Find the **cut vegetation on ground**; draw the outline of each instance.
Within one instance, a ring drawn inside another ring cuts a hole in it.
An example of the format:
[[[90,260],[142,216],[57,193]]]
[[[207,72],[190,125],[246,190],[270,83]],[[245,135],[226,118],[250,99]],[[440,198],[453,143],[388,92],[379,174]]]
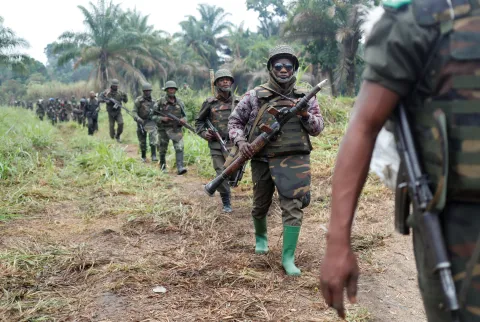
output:
[[[73,123],[64,123],[55,128],[46,122],[37,121],[32,113],[18,109],[0,108],[0,321],[338,321],[333,311],[326,307],[318,289],[318,279],[329,212],[333,165],[352,101],[322,97],[321,101],[328,124],[323,135],[314,139],[312,205],[307,209],[297,252],[297,263],[304,274],[298,278],[286,277],[280,265],[282,231],[280,209],[275,201],[268,217],[270,252],[267,256],[255,256],[253,230],[250,217],[251,197],[251,182],[248,171],[241,186],[233,191],[234,213],[227,215],[222,213],[218,196],[208,198],[201,187],[213,177],[207,145],[198,138],[186,134],[185,150],[189,171],[184,177],[175,175],[173,152],[168,156],[169,174],[162,174],[156,165],[139,162],[134,122],[126,116],[126,134],[122,145],[107,138],[107,120],[102,111],[99,133],[92,137],[86,136],[87,130]],[[358,209],[354,231],[353,246],[358,256],[361,268],[359,305],[348,305],[348,321],[425,321],[416,283],[414,263],[409,240],[393,233],[392,195],[373,175],[368,181]]]

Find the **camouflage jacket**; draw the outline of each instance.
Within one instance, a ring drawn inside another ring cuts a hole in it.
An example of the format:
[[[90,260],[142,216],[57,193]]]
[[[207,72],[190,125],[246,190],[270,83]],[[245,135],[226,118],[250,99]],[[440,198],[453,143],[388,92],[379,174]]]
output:
[[[166,95],[159,99],[154,105],[154,111],[161,111],[167,113],[171,113],[179,118],[186,118],[185,106],[182,100],[175,96],[175,102],[173,103],[170,101],[168,95]],[[165,128],[178,127],[174,121],[170,121],[166,122],[160,120],[162,116],[154,113],[152,120],[156,121],[158,126],[160,130]]]
[[[256,91],[252,90],[247,92],[231,114],[229,118],[228,126],[230,139],[236,144],[240,141],[247,141],[245,130],[246,127],[252,127],[255,119],[261,107],[260,99],[255,94]],[[309,117],[305,119],[301,118],[301,123],[310,136],[316,136],[320,134],[324,127],[324,122],[316,97],[314,97],[309,103],[308,109]]]
[[[126,93],[122,91],[118,90],[117,91],[113,91],[109,88],[108,88],[99,95],[99,100],[100,102],[104,102],[106,103],[107,111],[109,114],[121,114],[121,108],[119,108],[115,110],[113,108],[114,104],[111,104],[113,103],[107,101],[107,98],[112,98],[118,101],[119,102],[127,103],[128,102],[128,98]]]
[[[134,119],[140,118],[144,120],[146,120],[150,119],[153,114],[153,110],[155,99],[154,101],[153,97],[145,98],[143,95],[136,98],[132,112]]]

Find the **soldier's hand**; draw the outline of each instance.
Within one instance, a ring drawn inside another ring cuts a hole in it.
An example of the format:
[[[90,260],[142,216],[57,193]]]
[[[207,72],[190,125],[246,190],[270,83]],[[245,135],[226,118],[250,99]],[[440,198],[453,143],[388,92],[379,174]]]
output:
[[[210,131],[212,130],[207,130],[204,135],[205,139],[209,141],[214,141],[216,140],[216,136]]]
[[[328,306],[333,307],[341,318],[345,319],[345,312],[343,300],[344,288],[346,288],[348,300],[352,303],[356,303],[357,285],[359,274],[359,270],[356,258],[348,242],[340,242],[332,241],[327,243],[327,247],[325,256],[322,262],[320,282],[322,294]]]
[[[172,121],[172,119],[168,117],[161,117],[160,119],[161,121],[166,123],[167,122]]]
[[[139,117],[137,117],[136,120],[137,123],[141,125],[144,125],[144,120]]]
[[[248,143],[245,141],[241,141],[237,143],[239,144],[238,145],[240,153],[249,159],[250,159],[254,156],[254,152],[253,148],[250,143]]]

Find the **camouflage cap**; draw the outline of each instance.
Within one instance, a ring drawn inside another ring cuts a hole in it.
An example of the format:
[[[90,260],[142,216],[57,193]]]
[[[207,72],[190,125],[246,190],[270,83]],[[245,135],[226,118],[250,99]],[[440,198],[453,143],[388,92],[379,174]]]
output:
[[[152,85],[149,83],[143,83],[142,86],[142,90],[145,91],[152,91]]]
[[[167,81],[165,84],[164,88],[163,89],[163,90],[167,90],[169,88],[174,88],[178,90],[177,86],[175,81]]]
[[[220,69],[215,73],[214,84],[215,84],[218,79],[225,77],[227,77],[231,79],[232,83],[234,83],[234,79],[233,75],[229,70],[225,69]]]
[[[119,83],[118,79],[113,79],[110,81],[110,85],[113,86],[118,86],[119,84]]]
[[[270,50],[269,55],[269,59],[267,63],[267,69],[270,71],[272,67],[272,63],[274,59],[285,58],[292,59],[292,62],[294,66],[294,70],[297,71],[299,67],[299,62],[297,57],[292,47],[288,45],[278,45]]]

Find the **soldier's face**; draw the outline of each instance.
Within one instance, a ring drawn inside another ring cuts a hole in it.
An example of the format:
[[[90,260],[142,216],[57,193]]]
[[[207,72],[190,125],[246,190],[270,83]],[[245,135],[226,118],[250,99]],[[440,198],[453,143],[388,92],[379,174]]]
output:
[[[94,99],[96,96],[96,95],[92,93],[91,95],[90,93],[90,99]]]
[[[291,77],[292,76],[294,72],[293,63],[290,59],[286,58],[281,58],[272,62],[272,70],[274,74],[277,78],[283,79],[287,79]]]
[[[151,96],[151,92],[153,91],[150,90],[147,90],[143,91],[145,97],[150,97]]]
[[[217,86],[222,88],[227,89],[231,87],[233,83],[231,79],[228,77],[223,77],[217,80]]]
[[[116,85],[112,85],[111,87],[112,91],[117,91],[118,90],[118,86]]]
[[[168,94],[171,95],[175,95],[175,94],[177,90],[174,88],[168,88],[167,91]]]

